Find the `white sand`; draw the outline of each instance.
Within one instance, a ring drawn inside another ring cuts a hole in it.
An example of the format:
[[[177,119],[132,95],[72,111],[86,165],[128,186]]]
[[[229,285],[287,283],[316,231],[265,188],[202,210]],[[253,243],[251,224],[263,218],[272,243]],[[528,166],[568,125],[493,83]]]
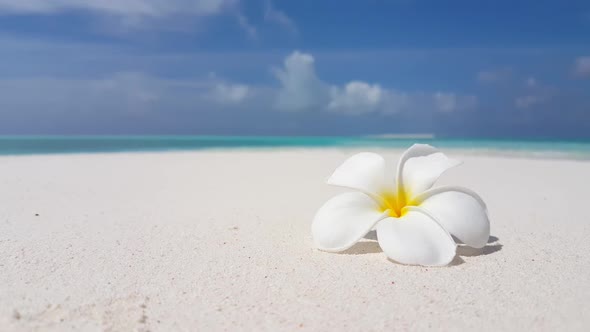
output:
[[[400,266],[387,260],[374,240],[361,243],[344,254],[323,253],[311,248],[310,221],[319,206],[340,190],[323,184],[323,180],[353,151],[325,150],[291,150],[284,152],[248,151],[0,157],[0,331],[58,330],[95,331],[313,330],[317,331],[437,329],[524,330],[586,330],[590,324],[590,162],[557,160],[531,160],[449,154],[464,160],[466,164],[445,174],[440,183],[464,185],[479,192],[488,203],[492,224],[492,242],[480,252],[462,250],[453,267],[431,268]],[[397,162],[398,150],[386,152],[390,161]]]

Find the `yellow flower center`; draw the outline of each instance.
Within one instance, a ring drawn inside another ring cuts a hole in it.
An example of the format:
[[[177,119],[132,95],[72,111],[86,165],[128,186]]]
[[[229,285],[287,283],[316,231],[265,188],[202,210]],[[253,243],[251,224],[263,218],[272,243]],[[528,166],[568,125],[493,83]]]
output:
[[[389,215],[392,217],[399,218],[406,214],[407,210],[405,207],[417,205],[410,198],[412,197],[410,193],[406,190],[401,190],[397,194],[392,191],[386,191],[381,193],[380,197],[382,201],[380,205],[380,211],[383,212],[389,210]]]

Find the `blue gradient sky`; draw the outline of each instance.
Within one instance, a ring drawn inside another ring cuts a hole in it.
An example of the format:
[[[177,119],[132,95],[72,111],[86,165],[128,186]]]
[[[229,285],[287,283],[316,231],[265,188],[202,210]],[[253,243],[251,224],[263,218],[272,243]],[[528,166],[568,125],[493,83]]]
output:
[[[26,1],[0,0],[0,134],[191,134],[254,135],[346,135],[427,132],[441,136],[577,138],[590,138],[590,3],[586,1],[445,1],[401,0],[397,1],[175,0],[30,0]]]

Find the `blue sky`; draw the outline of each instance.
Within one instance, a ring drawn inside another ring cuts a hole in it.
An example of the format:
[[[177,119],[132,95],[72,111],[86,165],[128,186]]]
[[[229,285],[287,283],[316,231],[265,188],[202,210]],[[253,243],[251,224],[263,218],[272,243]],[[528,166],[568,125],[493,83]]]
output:
[[[248,135],[351,135],[426,132],[441,136],[579,138],[590,137],[590,3],[586,1],[470,1],[372,0],[368,1],[204,0],[0,0],[0,134],[197,134]]]

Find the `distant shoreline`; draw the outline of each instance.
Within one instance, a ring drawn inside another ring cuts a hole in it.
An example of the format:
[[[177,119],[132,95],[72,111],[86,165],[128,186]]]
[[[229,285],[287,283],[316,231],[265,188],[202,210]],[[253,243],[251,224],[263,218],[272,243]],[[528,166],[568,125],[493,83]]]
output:
[[[435,135],[434,134],[426,133],[419,133],[415,134],[390,134],[370,135],[364,136],[365,138],[378,139],[435,139]]]
[[[432,138],[429,134],[413,135],[410,137],[389,134],[371,137],[241,137],[219,136],[150,136],[140,137],[136,136],[106,137],[97,136],[91,137],[0,137],[0,155],[32,155],[86,153],[189,151],[216,150],[299,149],[340,149],[363,150],[386,149],[405,149],[414,143],[427,143],[446,150],[465,151],[482,155],[501,155],[523,157],[561,159],[590,159],[590,141],[575,142],[571,141],[545,141],[462,139]]]

